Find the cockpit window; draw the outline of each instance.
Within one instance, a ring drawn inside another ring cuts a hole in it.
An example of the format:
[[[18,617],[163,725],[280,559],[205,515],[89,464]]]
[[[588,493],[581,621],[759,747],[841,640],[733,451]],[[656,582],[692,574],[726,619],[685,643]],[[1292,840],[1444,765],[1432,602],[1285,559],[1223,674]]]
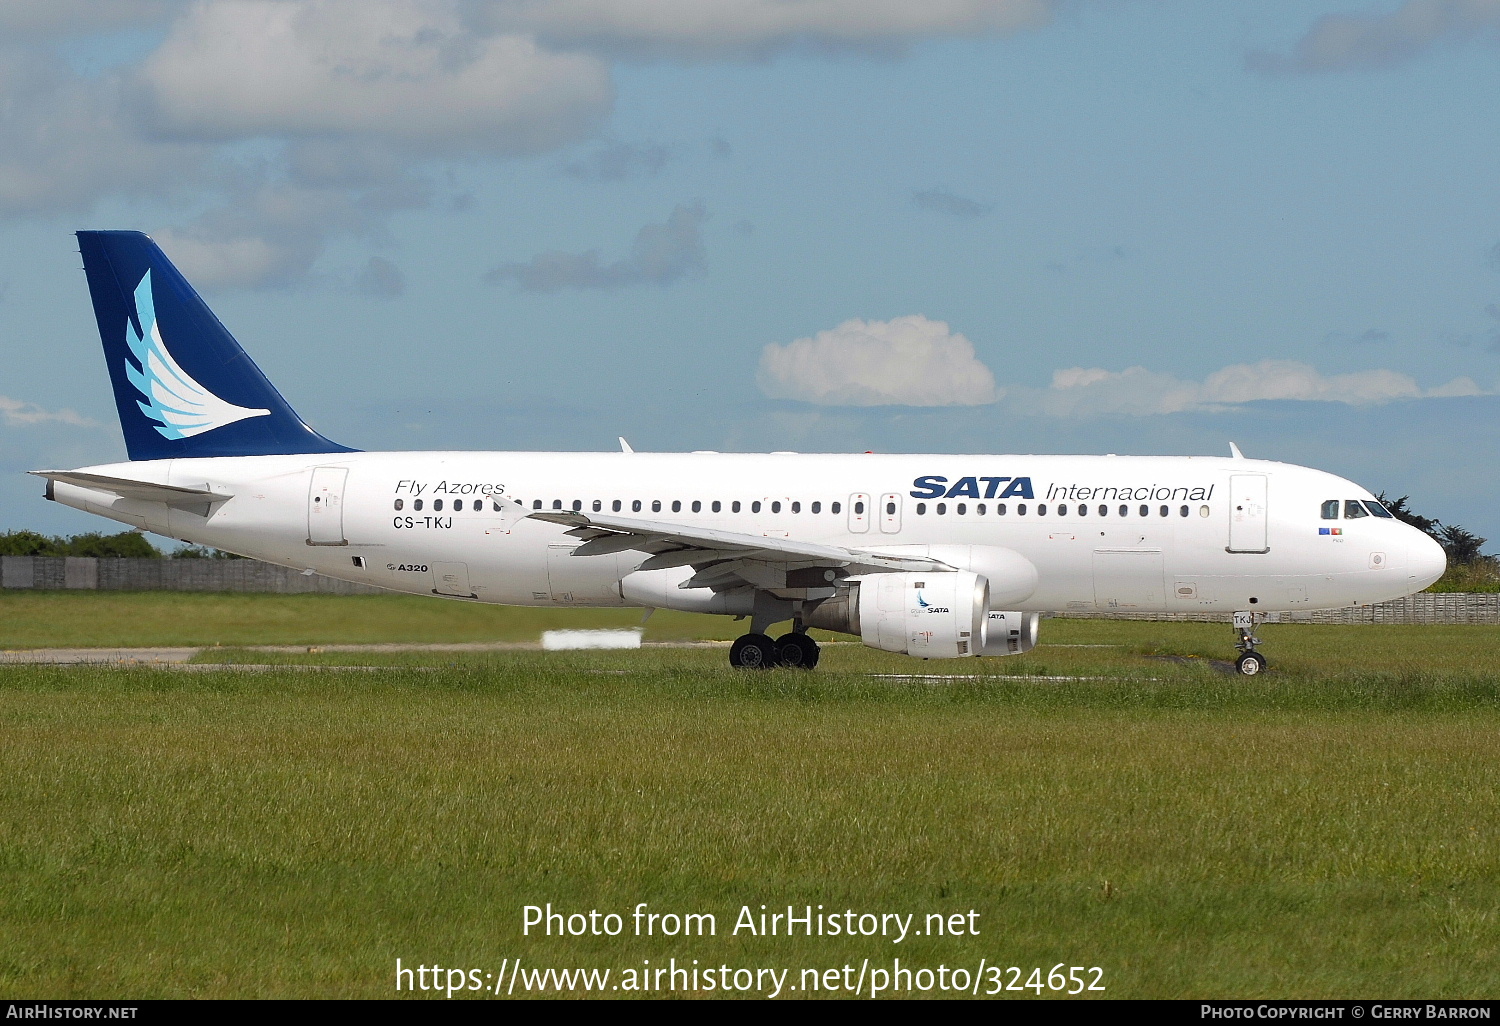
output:
[[[1339,519],[1340,501],[1336,499],[1325,500],[1321,505],[1321,518],[1327,520],[1334,520]]]
[[[1393,515],[1379,502],[1372,500],[1364,500],[1363,504],[1374,516],[1382,518],[1393,518]]]
[[[1344,507],[1344,515],[1345,519],[1356,519],[1366,517],[1370,515],[1366,510],[1360,500],[1345,500]]]

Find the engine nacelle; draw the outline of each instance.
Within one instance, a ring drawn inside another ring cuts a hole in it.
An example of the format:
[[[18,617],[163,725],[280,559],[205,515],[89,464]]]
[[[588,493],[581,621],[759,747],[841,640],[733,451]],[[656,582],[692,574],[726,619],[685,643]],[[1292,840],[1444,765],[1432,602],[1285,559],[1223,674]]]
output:
[[[926,658],[952,658],[978,655],[985,644],[988,585],[986,578],[969,571],[874,574],[852,580],[833,597],[813,609],[807,617],[808,625],[860,636],[865,645],[883,650]]]
[[[1035,612],[1001,611],[992,610],[988,612],[985,642],[980,654],[989,657],[1022,654],[1034,648],[1037,642],[1040,614]]]

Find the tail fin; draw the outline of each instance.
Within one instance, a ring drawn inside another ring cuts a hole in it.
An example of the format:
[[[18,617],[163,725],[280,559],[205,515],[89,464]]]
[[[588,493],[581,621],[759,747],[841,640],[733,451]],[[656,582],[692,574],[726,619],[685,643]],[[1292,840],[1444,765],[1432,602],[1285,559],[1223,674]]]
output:
[[[148,235],[131,231],[80,231],[77,236],[130,459],[354,452],[323,437],[302,421]]]

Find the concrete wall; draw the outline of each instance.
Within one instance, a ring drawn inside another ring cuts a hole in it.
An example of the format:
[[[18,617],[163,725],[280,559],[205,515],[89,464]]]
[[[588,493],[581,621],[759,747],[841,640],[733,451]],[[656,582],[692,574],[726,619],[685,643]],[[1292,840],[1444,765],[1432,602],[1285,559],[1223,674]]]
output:
[[[22,557],[0,556],[0,587],[45,589],[156,590],[295,593],[380,594],[382,589],[303,573],[253,560],[149,559]],[[1408,623],[1500,624],[1500,594],[1424,593],[1393,602],[1352,608],[1279,614],[1279,622],[1354,624]],[[1228,614],[1198,613],[1179,614],[1076,612],[1055,613],[1058,617],[1228,622]]]
[[[354,594],[379,594],[383,589],[300,572],[250,559],[234,560],[0,556],[0,587],[9,588],[62,589],[88,589],[129,591],[162,590],[191,591]]]

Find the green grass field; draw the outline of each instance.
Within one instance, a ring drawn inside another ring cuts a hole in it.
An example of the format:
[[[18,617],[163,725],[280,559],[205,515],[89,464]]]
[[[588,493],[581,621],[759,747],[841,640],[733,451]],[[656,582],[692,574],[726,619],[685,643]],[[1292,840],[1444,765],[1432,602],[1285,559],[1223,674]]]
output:
[[[1500,676],[1493,671],[1498,628],[1268,626],[1262,635],[1274,672],[1248,682],[1221,672],[1231,633],[1222,625],[1047,620],[1036,652],[1010,660],[922,662],[835,644],[817,672],[732,673],[721,649],[655,649],[616,653],[264,653],[224,646],[202,660],[384,666],[357,671],[2,667],[0,678],[0,996],[394,996],[395,962],[498,971],[507,958],[531,968],[642,968],[643,961],[792,969],[903,965],[1101,966],[1108,996],[1496,996],[1500,947]],[[367,641],[533,640],[541,627],[635,624],[639,614],[535,613],[393,598],[7,593],[0,602],[3,645],[309,644]],[[874,938],[730,936],[741,905],[909,913],[978,911],[979,936]],[[622,937],[522,937],[522,906],[550,902],[559,910],[626,914]],[[628,913],[640,901],[656,912],[714,912],[717,937],[630,937]],[[646,637],[733,636],[734,624],[656,615]]]

